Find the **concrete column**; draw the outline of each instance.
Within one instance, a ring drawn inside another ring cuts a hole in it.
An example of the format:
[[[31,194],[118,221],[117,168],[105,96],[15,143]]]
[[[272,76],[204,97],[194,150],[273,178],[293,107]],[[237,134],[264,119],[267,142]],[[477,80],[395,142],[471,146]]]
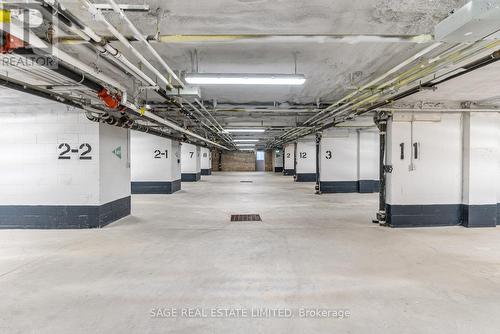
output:
[[[181,148],[181,178],[182,182],[198,182],[201,178],[201,151],[200,147],[195,145],[186,143],[182,143]]]
[[[280,147],[279,149],[275,149],[273,155],[273,168],[274,172],[280,173],[283,172],[283,162],[284,164],[283,155],[283,151]]]
[[[358,132],[353,129],[330,129],[323,132],[320,147],[321,156],[320,159],[320,193],[349,193],[358,192]]]
[[[286,145],[285,144],[284,153],[284,175],[295,175],[295,143],[290,143]]]
[[[500,118],[498,113],[488,113],[470,112],[464,114],[463,133],[463,225],[467,227],[495,227],[500,221],[498,217],[500,214],[500,184]]]
[[[358,148],[357,153],[357,169],[358,191],[361,193],[370,193],[379,191],[379,136],[378,129],[362,129],[357,131],[358,142],[357,144]]]
[[[92,122],[86,119],[84,111],[19,92],[5,90],[0,98],[0,122],[2,126],[0,133],[0,151],[2,155],[0,162],[0,228],[86,228],[101,227],[130,214],[130,187],[129,130]]]
[[[131,177],[132,181],[131,186],[133,194],[171,194],[181,189],[180,152],[180,145],[178,141],[173,141],[169,139],[137,131],[131,131]]]
[[[201,147],[201,175],[211,175],[212,171],[212,158],[211,153],[209,149],[205,147]]]
[[[387,174],[386,195],[386,220],[389,226],[396,227],[461,225],[462,218],[462,116],[458,114],[396,114],[388,121],[387,130],[386,163],[393,171]]]
[[[316,143],[314,137],[306,137],[298,140],[297,144],[296,153],[296,182],[316,182]]]

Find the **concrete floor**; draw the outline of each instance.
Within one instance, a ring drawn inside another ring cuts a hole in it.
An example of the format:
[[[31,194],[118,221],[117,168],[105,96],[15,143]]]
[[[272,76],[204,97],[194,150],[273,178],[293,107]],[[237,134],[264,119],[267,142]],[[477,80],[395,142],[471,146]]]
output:
[[[133,215],[100,230],[0,230],[0,333],[365,333],[498,333],[500,324],[500,229],[431,228],[398,230],[380,227],[371,223],[377,204],[377,194],[314,195],[313,184],[294,184],[291,177],[261,173],[223,173],[203,178],[202,182],[182,185],[183,191],[173,195],[142,195],[133,197]],[[173,307],[182,312],[182,308],[202,308],[206,313],[218,308],[243,308],[250,312],[252,308],[283,308],[294,312],[294,318],[226,318],[150,317],[151,310]],[[352,315],[348,318],[299,318],[299,308],[348,309]],[[260,213],[263,223],[229,223],[229,215],[235,213]],[[253,184],[239,182],[253,179]]]

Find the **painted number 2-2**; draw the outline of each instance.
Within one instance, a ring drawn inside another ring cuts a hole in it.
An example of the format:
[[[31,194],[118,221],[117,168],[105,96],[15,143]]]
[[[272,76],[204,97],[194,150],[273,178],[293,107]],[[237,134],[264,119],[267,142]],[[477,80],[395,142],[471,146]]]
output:
[[[59,151],[60,150],[59,154],[58,159],[64,160],[68,160],[71,159],[71,154],[74,153],[79,154],[79,159],[82,160],[91,160],[92,158],[93,157],[89,155],[92,150],[91,145],[87,143],[85,143],[81,144],[78,148],[71,148],[70,144],[65,143],[61,143],[58,147]]]

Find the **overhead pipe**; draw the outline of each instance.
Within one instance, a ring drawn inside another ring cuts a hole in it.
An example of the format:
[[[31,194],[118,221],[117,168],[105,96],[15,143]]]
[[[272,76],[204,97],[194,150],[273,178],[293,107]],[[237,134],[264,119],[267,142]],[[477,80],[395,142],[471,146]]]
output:
[[[130,109],[138,114],[153,120],[168,127],[209,144],[215,146],[228,150],[228,148],[205,138],[183,128],[172,122],[166,120],[148,111],[141,112],[138,107],[126,101],[122,101],[123,106]],[[83,72],[88,73],[100,80],[108,83],[117,88],[122,92],[126,92],[125,88],[114,80],[103,74],[94,75],[92,68],[62,51],[57,49],[55,53],[59,59],[74,66]],[[55,69],[57,71],[64,71],[62,72],[57,72],[79,83],[86,83],[88,88],[98,91],[100,91],[103,87],[97,83],[91,83],[89,78],[86,78],[84,74],[82,75],[78,74],[62,64],[59,64],[61,70]],[[45,43],[28,29],[29,41],[34,41],[37,43]],[[62,73],[67,71],[70,71],[64,74]]]
[[[49,100],[57,102],[73,107],[81,107],[79,104],[61,95],[53,93],[47,90],[32,86],[14,79],[6,76],[0,75],[0,86],[12,89],[17,91],[24,92]]]
[[[167,78],[164,77],[144,56],[112,25],[104,16],[101,11],[97,10],[92,4],[87,1],[90,11],[100,22],[104,23],[107,29],[128,49],[152,72],[156,75],[156,77],[162,81],[170,90],[174,88]]]
[[[498,113],[500,112],[500,108],[479,108],[475,109],[471,108],[470,109],[466,108],[423,108],[424,109],[418,108],[377,108],[377,111],[386,112],[398,112],[409,113],[407,112],[416,113],[451,113],[474,112],[489,112]]]
[[[106,0],[111,6],[115,12],[119,14],[122,19],[126,22],[136,38],[143,43],[146,47],[170,75],[177,82],[180,87],[185,88],[185,86],[183,83],[158,53],[144,37],[141,33],[130,20],[124,12],[116,3],[114,0]]]
[[[44,0],[45,5],[41,7],[47,10],[53,15],[57,15],[58,19],[66,25],[71,31],[90,43],[104,56],[113,61],[117,65],[123,67],[128,72],[138,79],[154,88],[158,87],[156,83],[115,48],[111,44],[96,33],[77,18],[70,12],[63,8],[59,2],[54,1]]]
[[[360,92],[362,92],[383,80],[389,76],[395,73],[406,66],[410,64],[419,58],[429,53],[433,50],[442,45],[442,43],[433,43],[433,44],[397,65],[390,70],[384,73],[378,77],[372,80],[355,91],[342,98],[330,106],[314,116],[304,122],[307,124],[330,110],[334,107],[356,95]]]
[[[176,131],[180,132],[189,136],[200,140],[213,146],[221,148],[225,150],[230,150],[224,146],[203,137],[197,134],[183,128],[172,122],[162,118],[159,116],[149,111],[141,112],[138,107],[131,103],[127,102],[126,106],[135,112],[142,115],[144,117],[150,119],[166,126]]]
[[[183,34],[181,35],[169,35],[147,36],[144,38],[149,41],[153,41],[161,43],[177,44],[202,43],[232,43],[236,42],[279,43],[342,43],[354,44],[363,43],[413,43],[417,44],[434,42],[434,37],[428,34],[414,35],[389,35],[359,34],[197,34]],[[71,37],[61,37],[60,42],[67,44],[73,44],[84,43],[85,41],[76,39]],[[138,40],[134,37],[129,37],[129,40]]]
[[[201,112],[197,107],[190,102],[184,99],[184,103],[188,104],[188,105],[210,123],[210,125],[206,124],[202,122],[201,123],[223,140],[227,142],[228,144],[232,145],[231,141],[227,140],[222,133],[215,124],[202,113]],[[209,127],[211,126],[212,128]]]
[[[430,64],[438,61],[441,65],[445,65],[449,61],[457,62],[462,61],[468,57],[474,56],[475,54],[484,50],[498,46],[500,42],[494,42],[484,46],[479,43],[471,45],[465,44],[461,44],[459,48],[464,49],[456,51],[457,45],[442,54],[446,54],[452,51],[455,52],[443,59],[441,55],[433,59],[429,61]],[[377,103],[362,111],[356,112],[354,116],[360,115],[386,105],[397,100],[414,94],[425,88],[436,86],[430,83],[429,83],[424,85],[418,86],[399,94],[394,97],[391,97],[381,102]],[[439,83],[449,80],[462,74],[462,75],[473,70],[486,65],[497,60],[497,56],[492,55],[485,57],[484,62],[478,61],[474,62],[472,67],[466,70],[442,80]],[[346,120],[344,119],[340,121],[335,118],[334,120],[316,128],[319,130],[325,129]],[[336,110],[340,114],[351,111],[355,108],[350,105],[342,110]],[[356,107],[373,100],[372,96],[368,96],[365,100],[359,102],[355,105]],[[313,133],[314,131],[304,131],[297,136],[297,138],[303,136]],[[412,80],[416,80],[417,78],[412,68],[406,72],[408,73],[412,73],[413,77]],[[313,122],[314,124],[318,121],[323,120],[330,115],[330,113]],[[391,79],[390,82],[394,82],[403,75],[401,75],[396,78]],[[466,49],[471,49],[470,53],[466,55],[464,53]],[[432,69],[436,71],[436,65],[432,65]],[[377,92],[377,96],[381,96],[381,92]],[[405,84],[410,82],[407,79]],[[387,86],[384,83],[382,87]],[[436,79],[433,83],[437,83]]]

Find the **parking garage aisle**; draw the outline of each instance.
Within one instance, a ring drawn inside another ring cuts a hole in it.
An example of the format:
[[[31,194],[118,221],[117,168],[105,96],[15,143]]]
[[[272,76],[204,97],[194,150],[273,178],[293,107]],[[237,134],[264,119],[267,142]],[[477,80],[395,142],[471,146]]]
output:
[[[316,332],[397,333],[404,327],[408,333],[420,333],[424,322],[436,332],[485,332],[500,325],[499,284],[500,233],[496,230],[471,230],[458,227],[430,229],[387,229],[372,224],[371,219],[377,208],[377,194],[341,194],[315,195],[312,183],[294,183],[291,177],[267,173],[216,173],[196,183],[183,184],[182,190],[172,195],[133,195],[132,215],[102,229],[86,230],[0,230],[0,332],[11,333],[117,333],[230,333],[239,332],[312,333]],[[151,310],[170,308],[283,308],[295,310],[302,308],[347,309],[352,315],[347,319],[257,318],[151,318]],[[262,222],[230,222],[230,214],[261,214]]]

